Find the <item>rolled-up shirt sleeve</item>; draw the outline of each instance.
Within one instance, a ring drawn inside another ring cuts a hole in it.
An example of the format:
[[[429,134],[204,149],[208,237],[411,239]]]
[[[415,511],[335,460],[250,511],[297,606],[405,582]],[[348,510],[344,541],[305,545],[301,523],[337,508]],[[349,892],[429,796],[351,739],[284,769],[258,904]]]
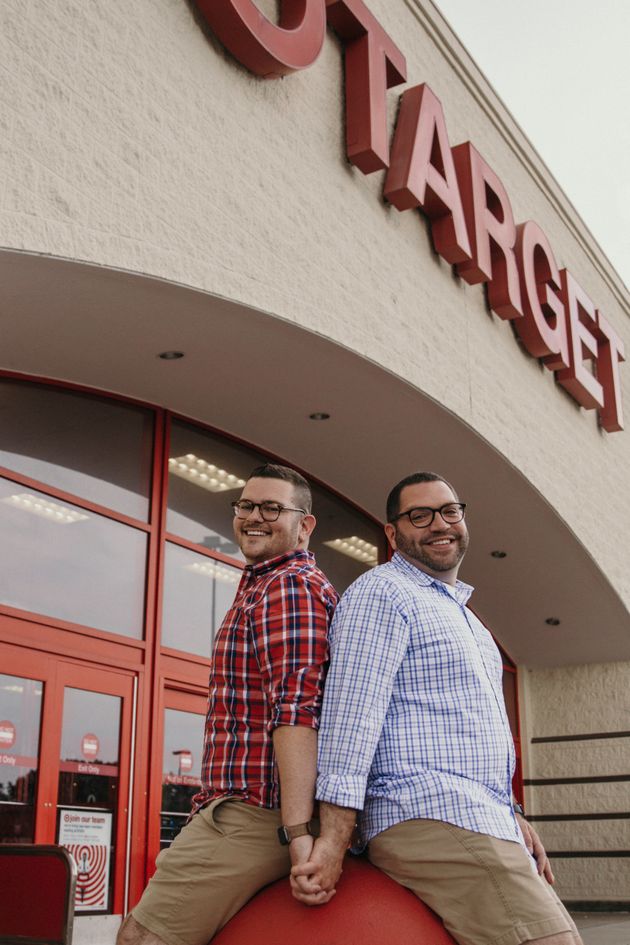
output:
[[[386,585],[373,583],[368,574],[346,592],[336,610],[331,630],[331,663],[326,683],[318,744],[318,773],[316,798],[343,807],[363,809],[368,777],[392,694],[395,678],[407,648],[409,637],[408,622]]]
[[[256,607],[256,612],[252,621],[254,646],[264,685],[269,709],[268,731],[283,725],[300,725],[317,729],[319,725],[323,688],[328,662],[328,632],[334,601],[327,597],[318,586],[313,586],[306,575],[285,572],[274,581]]]

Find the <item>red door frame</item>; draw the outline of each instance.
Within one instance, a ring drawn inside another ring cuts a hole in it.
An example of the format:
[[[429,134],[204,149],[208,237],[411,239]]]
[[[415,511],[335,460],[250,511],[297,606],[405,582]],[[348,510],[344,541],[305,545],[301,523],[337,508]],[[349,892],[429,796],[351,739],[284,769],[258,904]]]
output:
[[[114,840],[115,856],[111,865],[114,878],[113,913],[122,913],[125,902],[127,835],[130,812],[131,747],[133,738],[134,673],[87,665],[76,661],[60,658],[51,654],[39,653],[0,642],[0,663],[10,675],[43,681],[43,692],[38,759],[38,773],[35,803],[35,843],[56,843],[57,809],[64,694],[66,687],[107,694],[121,698],[119,753],[118,805]]]

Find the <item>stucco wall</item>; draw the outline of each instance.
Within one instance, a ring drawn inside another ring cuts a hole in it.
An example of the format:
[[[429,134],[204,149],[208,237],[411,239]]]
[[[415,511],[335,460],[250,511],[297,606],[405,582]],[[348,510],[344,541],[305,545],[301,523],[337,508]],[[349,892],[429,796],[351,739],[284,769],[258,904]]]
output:
[[[608,435],[554,383],[551,375],[517,346],[510,326],[488,312],[482,287],[469,287],[432,251],[425,221],[415,212],[399,213],[381,199],[383,173],[366,177],[344,160],[342,47],[330,31],[321,57],[313,68],[279,81],[255,80],[202,31],[185,0],[91,3],[80,0],[4,0],[0,12],[0,246],[94,262],[160,276],[244,302],[324,334],[403,377],[459,415],[517,466],[561,513],[629,603],[630,574],[609,535],[630,531],[630,505],[606,501],[619,495],[630,463],[630,438],[624,433]],[[506,184],[518,220],[533,217],[546,231],[561,265],[567,265],[630,346],[627,295],[524,139],[480,77],[477,90],[463,67],[474,68],[438,16],[444,36],[426,28],[428,5],[408,0],[370,0],[370,8],[407,56],[409,85],[427,80],[443,103],[452,144],[470,138]],[[626,413],[630,415],[627,372],[622,370]],[[389,94],[392,125],[400,89]],[[266,0],[261,8],[271,13],[277,4]]]
[[[529,815],[551,817],[573,817],[577,819],[533,821],[549,851],[580,852],[586,856],[553,858],[559,893],[564,899],[576,901],[627,901],[630,888],[630,781],[630,663],[594,664],[549,670],[521,670],[519,674],[521,697],[526,722],[525,767],[528,780],[545,782],[526,787],[526,808]],[[625,856],[587,856],[590,851],[625,851]],[[564,779],[572,779],[574,783],[557,783]],[[570,741],[566,736],[583,736]]]

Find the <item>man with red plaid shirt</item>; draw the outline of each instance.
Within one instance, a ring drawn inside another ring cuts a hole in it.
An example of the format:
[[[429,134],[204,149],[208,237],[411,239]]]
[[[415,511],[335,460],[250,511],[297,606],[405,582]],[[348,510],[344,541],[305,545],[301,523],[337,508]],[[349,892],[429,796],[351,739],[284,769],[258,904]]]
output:
[[[305,479],[290,468],[269,464],[254,469],[234,507],[234,532],[247,563],[233,604],[225,617],[216,638],[211,671],[202,774],[203,790],[194,798],[191,818],[171,846],[157,857],[157,870],[141,899],[121,928],[117,945],[204,945],[259,888],[289,873],[292,865],[308,862],[316,829],[313,812],[318,726],[328,654],[328,630],[338,596],[306,548],[316,522],[311,512],[311,491]]]

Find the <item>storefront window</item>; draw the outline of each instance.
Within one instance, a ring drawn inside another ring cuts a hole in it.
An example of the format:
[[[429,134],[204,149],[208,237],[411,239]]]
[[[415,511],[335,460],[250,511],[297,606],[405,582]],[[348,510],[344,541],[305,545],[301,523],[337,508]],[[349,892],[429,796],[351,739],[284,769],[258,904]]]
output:
[[[215,633],[233,601],[241,574],[240,569],[168,542],[166,546],[162,631],[162,645],[182,650],[209,658]]]
[[[243,560],[234,538],[230,502],[239,496],[248,476],[256,466],[268,461],[263,455],[182,423],[173,423],[169,456],[169,488],[167,530],[211,550]],[[313,511],[317,518],[317,526],[310,543],[318,564],[340,592],[365,571],[384,558],[384,538],[381,528],[343,501],[319,486],[311,484],[313,495]]]
[[[151,411],[66,390],[0,379],[0,466],[142,521],[147,521],[152,449],[153,417]]]
[[[198,714],[166,708],[164,723],[164,741],[161,818],[160,844],[162,848],[169,846],[184,824],[190,812],[192,797],[199,791],[201,784],[201,765],[205,717]]]
[[[38,766],[38,753],[41,713],[43,685],[40,681],[0,674],[0,843],[30,843],[34,841],[34,819]]]
[[[382,528],[342,500],[317,485],[312,484],[313,500],[313,510],[318,522],[310,543],[310,549],[315,555],[317,563],[340,594],[363,573],[385,559],[385,540]]]
[[[145,533],[70,504],[57,502],[39,492],[25,488],[5,479],[0,479],[0,603],[32,612],[136,638],[142,638],[146,540]]]
[[[252,469],[266,461],[265,457],[211,434],[178,422],[172,423],[169,457],[169,474],[167,531],[201,545],[205,548],[242,560],[239,548],[235,543],[232,525],[233,516],[230,502],[238,497]]]
[[[118,697],[66,687],[64,702],[58,797],[58,842],[69,849],[77,864],[76,912],[99,912],[108,910],[111,899],[111,889],[113,878],[114,833],[118,796],[119,772],[119,740],[121,701]]]

